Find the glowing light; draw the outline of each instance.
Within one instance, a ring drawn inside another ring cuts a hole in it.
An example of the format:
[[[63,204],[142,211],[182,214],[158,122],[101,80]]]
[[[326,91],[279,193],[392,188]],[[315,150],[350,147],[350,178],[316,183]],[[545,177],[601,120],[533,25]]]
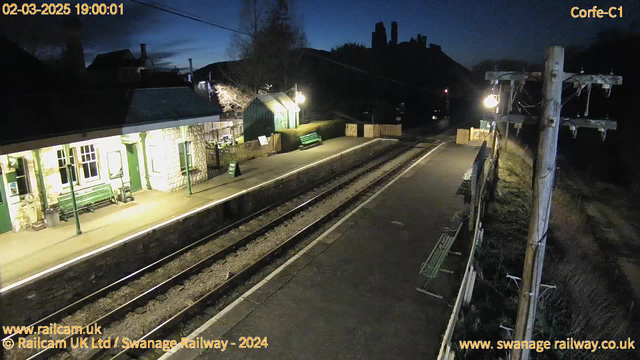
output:
[[[489,108],[493,108],[497,106],[498,104],[498,99],[497,95],[495,95],[491,94],[486,97],[483,102],[485,107]]]
[[[444,93],[448,93],[448,89],[446,89],[445,88]]]
[[[298,92],[296,96],[296,102],[300,104],[304,103],[306,99],[304,95],[302,93]]]

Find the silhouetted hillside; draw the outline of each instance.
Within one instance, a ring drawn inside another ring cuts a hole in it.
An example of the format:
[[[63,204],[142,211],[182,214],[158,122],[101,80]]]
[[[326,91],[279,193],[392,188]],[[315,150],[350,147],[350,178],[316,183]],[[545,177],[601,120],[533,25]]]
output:
[[[471,81],[470,72],[441,51],[438,46],[427,47],[419,47],[414,43],[404,42],[377,52],[360,45],[347,44],[330,52],[310,48],[294,50],[292,56],[296,61],[289,78],[298,83],[299,90],[303,92],[309,101],[305,105],[307,118],[328,118],[334,112],[341,112],[365,121],[371,121],[371,109],[375,109],[375,122],[395,122],[396,109],[401,103],[405,103],[406,109],[405,123],[422,122],[436,108],[444,108],[445,98],[444,91],[448,86],[452,110],[474,99],[475,89]],[[212,81],[233,84],[233,66],[239,66],[240,62],[222,62],[210,64],[194,72],[195,81],[208,80],[210,73]],[[286,91],[281,84],[273,84],[273,91]]]

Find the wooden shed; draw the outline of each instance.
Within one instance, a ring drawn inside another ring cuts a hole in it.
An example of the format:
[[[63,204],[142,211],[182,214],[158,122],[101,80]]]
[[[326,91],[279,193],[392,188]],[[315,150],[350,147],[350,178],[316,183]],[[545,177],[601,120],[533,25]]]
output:
[[[273,93],[269,94],[258,95],[246,108],[243,113],[244,141],[257,140],[260,135],[268,136],[282,129],[289,129],[296,128],[299,124],[299,107],[284,93]]]

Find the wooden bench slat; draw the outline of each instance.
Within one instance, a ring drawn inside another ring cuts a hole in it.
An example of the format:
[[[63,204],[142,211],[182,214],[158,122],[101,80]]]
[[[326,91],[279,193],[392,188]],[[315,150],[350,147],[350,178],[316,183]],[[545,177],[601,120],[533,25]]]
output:
[[[313,132],[314,133],[307,134],[299,137],[303,148],[304,146],[322,142],[322,138],[317,133]]]
[[[454,235],[448,235],[446,232],[441,235],[426,261],[422,263],[419,274],[424,277],[417,288],[418,291],[440,298],[442,298],[442,296],[427,290],[432,281],[437,278],[440,271],[444,271],[441,267],[458,235],[463,224],[461,222]]]
[[[75,192],[76,198],[76,204],[78,209],[81,209],[103,201],[114,199],[115,195],[110,184],[102,184],[80,190]],[[73,200],[70,193],[62,195],[58,199],[58,206],[60,210],[60,214],[63,219],[68,213],[73,212]]]

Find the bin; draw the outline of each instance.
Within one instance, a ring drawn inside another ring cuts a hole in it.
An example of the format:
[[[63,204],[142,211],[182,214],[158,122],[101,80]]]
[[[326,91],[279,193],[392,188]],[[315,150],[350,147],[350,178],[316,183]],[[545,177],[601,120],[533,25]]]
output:
[[[47,226],[47,227],[52,228],[57,227],[59,224],[59,209],[57,208],[50,208],[45,210],[45,218]]]

